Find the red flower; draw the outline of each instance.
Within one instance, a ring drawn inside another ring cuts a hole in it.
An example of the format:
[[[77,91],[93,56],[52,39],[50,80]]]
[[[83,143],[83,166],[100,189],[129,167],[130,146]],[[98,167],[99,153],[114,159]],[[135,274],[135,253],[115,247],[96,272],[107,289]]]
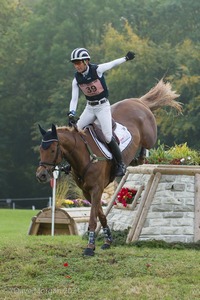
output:
[[[67,262],[63,264],[64,267],[68,267],[68,263]]]
[[[126,207],[128,203],[131,203],[133,199],[137,192],[137,190],[135,189],[130,189],[126,187],[123,187],[118,194],[117,197],[118,202],[123,204],[124,207]]]

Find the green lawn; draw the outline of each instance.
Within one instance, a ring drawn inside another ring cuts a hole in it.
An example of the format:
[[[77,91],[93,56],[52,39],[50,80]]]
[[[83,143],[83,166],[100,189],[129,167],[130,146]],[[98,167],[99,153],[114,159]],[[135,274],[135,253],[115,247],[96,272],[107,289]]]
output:
[[[173,300],[200,299],[200,274],[199,270],[200,260],[200,251],[192,249],[183,249],[185,250],[143,247],[123,245],[116,246],[106,251],[100,249],[101,241],[97,241],[96,256],[91,258],[84,258],[81,254],[86,244],[85,240],[78,236],[27,236],[31,218],[38,212],[23,210],[10,210],[0,209],[0,299],[17,299],[21,300],[34,299],[49,299],[54,300],[67,299],[84,300],[88,299],[101,300],[143,300],[147,299],[154,300]]]
[[[8,240],[13,239],[18,239],[19,236],[23,236],[27,235],[29,227],[30,226],[32,217],[36,215],[39,211],[38,210],[32,211],[34,210],[22,210],[0,209],[0,233],[1,239],[0,244],[8,239]]]

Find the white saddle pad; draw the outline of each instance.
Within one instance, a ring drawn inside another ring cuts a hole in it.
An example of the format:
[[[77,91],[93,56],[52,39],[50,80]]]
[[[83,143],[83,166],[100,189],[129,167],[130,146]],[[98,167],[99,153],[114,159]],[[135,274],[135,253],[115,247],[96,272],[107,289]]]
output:
[[[116,125],[115,133],[118,138],[120,142],[119,147],[121,151],[121,152],[128,146],[132,139],[132,137],[130,133],[126,127],[118,123],[116,123],[117,127]],[[91,130],[89,128],[90,133],[98,147],[106,158],[111,159],[113,158],[113,156],[112,154],[102,142],[98,141],[94,135],[93,134]]]

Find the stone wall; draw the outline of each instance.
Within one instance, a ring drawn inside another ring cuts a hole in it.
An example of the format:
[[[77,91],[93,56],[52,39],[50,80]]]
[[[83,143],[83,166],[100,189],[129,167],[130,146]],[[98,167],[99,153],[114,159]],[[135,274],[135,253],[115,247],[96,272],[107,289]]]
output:
[[[139,231],[139,240],[146,240],[151,239],[163,240],[169,242],[192,242],[200,240],[200,169],[198,166],[195,172],[187,171],[191,175],[179,174],[164,174],[168,172],[172,173],[170,169],[166,171],[164,166],[164,172],[159,179],[158,184],[150,202],[148,209],[141,227]],[[140,214],[141,206],[148,183],[154,171],[153,166],[149,167],[144,165],[138,172],[137,168],[131,170],[131,172],[129,167],[127,173],[119,184],[118,189],[123,186],[138,189],[144,185],[144,189],[140,197],[134,210],[112,206],[112,202],[115,200],[113,194],[116,193],[117,184],[113,182],[104,192],[103,199],[108,201],[108,207],[104,207],[104,212],[111,208],[107,216],[108,224],[112,230],[122,230],[129,229],[129,233],[134,222]],[[83,235],[87,231],[90,212],[90,208],[73,208],[65,209],[76,222],[79,235]],[[198,173],[198,181],[196,177],[196,172]],[[99,229],[100,231],[100,224],[98,223]]]
[[[180,241],[183,242],[194,242],[194,229],[195,207],[195,183],[194,176],[184,175],[170,175],[162,174],[152,201],[139,236],[139,240],[154,239],[164,240],[168,242]],[[108,223],[113,230],[123,230],[129,228],[133,224],[141,199],[140,197],[139,202],[134,210],[125,209],[121,209],[113,207],[108,215]],[[124,185],[131,188],[138,188],[142,185],[146,186],[151,174],[132,174],[130,173]],[[141,196],[143,196],[144,190]]]

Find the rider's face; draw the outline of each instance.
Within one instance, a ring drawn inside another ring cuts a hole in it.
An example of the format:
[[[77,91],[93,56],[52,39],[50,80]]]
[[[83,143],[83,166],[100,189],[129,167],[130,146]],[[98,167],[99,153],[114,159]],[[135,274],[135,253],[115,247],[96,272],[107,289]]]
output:
[[[86,61],[79,60],[75,60],[74,62],[73,60],[73,64],[77,72],[82,73],[86,70],[88,62]]]

